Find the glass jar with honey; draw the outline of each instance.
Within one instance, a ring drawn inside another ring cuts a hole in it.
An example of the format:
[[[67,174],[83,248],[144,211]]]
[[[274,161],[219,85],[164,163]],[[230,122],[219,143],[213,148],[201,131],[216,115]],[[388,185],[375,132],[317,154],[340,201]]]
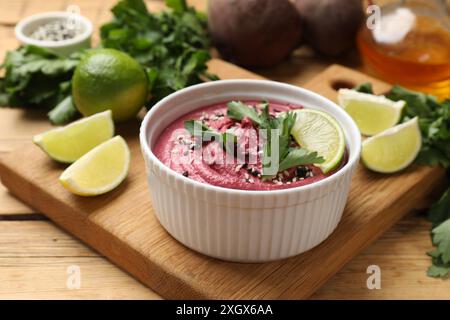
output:
[[[411,89],[425,92],[436,95],[440,100],[450,98],[450,18],[446,0],[404,0],[390,3],[380,7],[378,20],[372,26],[368,24],[364,25],[359,32],[357,40],[358,48],[365,66],[368,71],[391,83],[401,85]]]

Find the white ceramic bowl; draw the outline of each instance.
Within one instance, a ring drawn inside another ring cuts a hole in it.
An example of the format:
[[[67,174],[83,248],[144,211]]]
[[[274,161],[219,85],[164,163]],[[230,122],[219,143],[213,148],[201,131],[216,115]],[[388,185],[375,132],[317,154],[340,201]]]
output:
[[[272,81],[250,80],[222,80],[192,86],[179,91],[163,99],[148,112],[142,123],[140,131],[140,142],[146,165],[147,176],[156,215],[163,227],[175,238],[188,247],[206,255],[226,260],[244,262],[261,262],[279,259],[299,254],[316,246],[328,237],[336,227],[341,218],[348,195],[352,175],[358,163],[361,146],[360,132],[352,119],[337,105],[324,97],[302,88]],[[251,191],[228,189],[201,183],[185,177],[167,167],[153,154],[152,149],[161,132],[177,118],[198,108],[237,99],[244,100],[264,100],[302,105],[308,108],[325,111],[337,119],[344,131],[349,155],[348,163],[336,173],[320,181],[304,186],[289,189],[268,191]]]
[[[66,57],[75,51],[82,49],[90,48],[91,44],[91,38],[93,30],[93,26],[90,20],[78,14],[67,12],[47,12],[30,16],[25,18],[18,23],[15,28],[15,33],[16,37],[22,44],[33,45],[44,48],[55,53]],[[53,21],[62,20],[66,20],[69,19],[73,19],[74,23],[78,24],[81,29],[81,33],[74,38],[60,41],[44,41],[31,38],[30,35],[40,26]]]

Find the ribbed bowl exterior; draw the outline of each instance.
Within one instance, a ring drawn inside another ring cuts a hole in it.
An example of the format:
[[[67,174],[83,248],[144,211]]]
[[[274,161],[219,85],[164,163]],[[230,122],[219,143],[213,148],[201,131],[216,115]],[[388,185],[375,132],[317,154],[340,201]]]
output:
[[[141,127],[140,135],[142,152],[145,160],[149,186],[155,213],[161,224],[173,237],[188,247],[203,254],[225,260],[243,262],[262,262],[280,259],[300,254],[316,246],[327,238],[334,230],[340,221],[348,195],[352,176],[358,163],[360,150],[360,133],[351,118],[330,101],[304,89],[268,81],[242,80],[226,80],[191,87],[177,92],[173,98],[169,96],[156,105],[146,116]],[[264,92],[270,91],[274,86],[274,97],[268,95],[268,100],[280,101],[279,96],[288,96],[287,101],[313,106],[318,105],[330,111],[342,125],[346,136],[349,155],[348,163],[332,176],[318,182],[305,186],[283,190],[271,191],[250,191],[221,188],[194,181],[174,172],[158,160],[150,150],[163,128],[183,114],[176,108],[183,109],[184,113],[212,103],[226,101],[232,97],[243,99],[252,99]],[[220,96],[212,98],[200,94],[211,90]],[[227,92],[234,88],[250,91],[246,94]]]
[[[339,179],[316,188],[303,191],[300,187],[297,192],[275,196],[260,195],[232,194],[187,183],[183,180],[166,174],[159,166],[147,158],[148,180],[155,212],[162,226],[176,239],[190,248],[206,255],[226,260],[245,262],[260,262],[274,260],[296,255],[311,249],[323,241],[333,232],[341,218],[348,194],[352,171],[348,171]]]

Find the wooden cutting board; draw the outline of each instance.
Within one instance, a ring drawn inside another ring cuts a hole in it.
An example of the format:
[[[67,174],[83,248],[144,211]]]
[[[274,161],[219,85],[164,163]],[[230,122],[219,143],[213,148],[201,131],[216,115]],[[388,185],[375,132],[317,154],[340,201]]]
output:
[[[83,198],[71,194],[60,186],[57,179],[65,167],[52,161],[40,150],[30,143],[19,150],[7,154],[0,159],[0,176],[3,183],[13,194],[104,255],[164,297],[175,299],[278,299],[299,299],[308,297],[347,262],[409,211],[425,202],[431,191],[444,183],[444,170],[437,168],[412,166],[402,173],[391,175],[372,174],[360,165],[353,180],[349,199],[342,220],[333,234],[319,246],[299,256],[275,262],[260,264],[245,264],[225,262],[198,254],[183,246],[166,233],[155,218],[147,185],[143,160],[140,151],[138,137],[139,122],[135,121],[118,127],[118,133],[126,138],[132,153],[132,164],[128,178],[120,187],[108,194],[93,198]],[[388,85],[365,75],[340,66],[333,65],[304,86],[335,101],[337,88],[353,86],[362,82],[371,81],[377,94],[388,90]],[[213,60],[210,64],[210,70],[224,79],[239,78],[262,78],[254,74],[220,60]]]

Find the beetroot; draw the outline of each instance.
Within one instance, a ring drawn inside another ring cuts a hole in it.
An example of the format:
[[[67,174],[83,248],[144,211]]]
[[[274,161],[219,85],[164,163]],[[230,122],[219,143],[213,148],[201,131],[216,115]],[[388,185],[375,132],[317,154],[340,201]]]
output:
[[[295,4],[304,22],[305,28],[305,38],[309,45],[318,52],[327,55],[335,56],[345,53],[353,46],[357,32],[364,20],[364,14],[361,0],[295,0]]]
[[[293,4],[288,0],[210,0],[208,10],[208,27],[213,43],[225,59],[242,66],[249,67],[265,67],[275,65],[288,57],[292,50],[296,48],[300,43],[302,31],[301,19]]]

